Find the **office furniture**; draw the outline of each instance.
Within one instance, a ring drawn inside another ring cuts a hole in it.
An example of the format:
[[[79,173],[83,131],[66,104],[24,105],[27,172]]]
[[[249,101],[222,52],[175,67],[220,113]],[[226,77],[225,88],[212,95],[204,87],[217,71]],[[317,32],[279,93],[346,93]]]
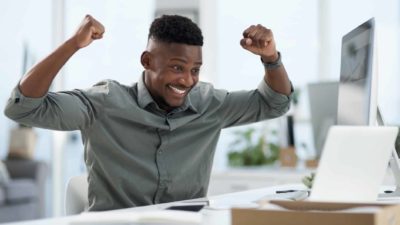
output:
[[[308,169],[284,168],[268,168],[263,167],[256,169],[233,169],[229,171],[217,172],[212,173],[211,178],[208,196],[218,195],[235,192],[265,187],[291,183],[299,183],[304,176],[309,176],[312,171]],[[71,215],[78,214],[88,209],[88,191],[87,174],[73,177],[68,181],[65,198],[65,215]]]
[[[45,163],[40,161],[17,159],[9,160],[5,160],[4,162],[10,175],[10,182],[3,186],[0,186],[0,223],[14,221],[37,219],[44,217],[45,201],[44,197],[45,193],[45,180],[47,172],[47,167]]]
[[[267,168],[264,167],[256,169],[238,169],[222,172],[214,172],[211,177],[210,186],[208,196],[217,195],[247,190],[269,186],[291,183],[299,183],[304,176],[310,175],[311,171],[307,169],[283,168]],[[65,215],[72,215],[81,213],[88,208],[87,190],[88,186],[87,181],[87,174],[73,177],[68,181],[65,197]]]
[[[231,169],[227,171],[216,171],[211,174],[210,182],[207,196],[211,196],[254,189],[265,187],[287,184],[292,183],[300,183],[303,177],[308,176],[314,171],[314,169],[302,168],[287,168],[265,167],[257,167],[253,168],[243,168]]]
[[[230,193],[255,189],[266,187],[288,184],[295,183],[300,183],[305,176],[310,176],[312,172],[316,172],[316,168],[289,168],[261,167],[259,168],[253,168],[231,169],[227,171],[218,171],[211,174],[210,182],[207,196],[212,196]],[[391,169],[388,169],[382,185],[392,185],[396,183]]]
[[[244,206],[255,205],[254,201],[269,195],[275,194],[276,190],[299,189],[304,189],[304,185],[299,184],[283,185],[240,192],[221,195],[214,196],[196,200],[208,200],[210,203],[210,207],[206,207],[200,212],[203,216],[203,220],[202,224],[213,225],[231,225],[230,212],[230,208],[233,206]],[[24,225],[51,225],[55,224],[60,225],[69,225],[69,222],[80,215],[72,215],[72,216],[44,219],[25,222]],[[157,210],[162,210],[173,205],[179,204],[179,202],[174,202],[170,203],[166,203],[162,204],[139,207],[111,211],[112,212],[141,212]],[[106,211],[102,213],[108,213],[110,211]],[[14,225],[20,225],[19,223]]]
[[[88,187],[87,174],[83,174],[83,175],[76,176],[71,178],[68,182],[66,190],[65,199],[65,215],[71,215],[78,214],[88,209]]]
[[[233,207],[243,207],[256,206],[255,200],[256,201],[267,197],[270,198],[274,196],[277,198],[276,191],[289,190],[303,190],[305,187],[301,184],[289,184],[285,185],[282,185],[245,191],[220,195],[199,199],[185,201],[194,203],[200,201],[209,201],[210,206],[204,208],[199,212],[202,216],[202,224],[213,225],[231,225],[231,213],[230,209]],[[166,203],[162,204],[139,207],[101,212],[101,214],[120,212],[120,213],[139,212],[145,212],[165,209],[170,206],[179,204],[182,202],[174,202],[170,203]],[[26,222],[23,225],[51,225],[55,224],[60,225],[69,225],[71,221],[80,216],[79,214],[70,216],[38,220]],[[394,185],[383,186],[381,191],[390,189],[394,189]],[[15,225],[20,225],[22,224],[15,223]],[[13,223],[8,225],[14,225]]]

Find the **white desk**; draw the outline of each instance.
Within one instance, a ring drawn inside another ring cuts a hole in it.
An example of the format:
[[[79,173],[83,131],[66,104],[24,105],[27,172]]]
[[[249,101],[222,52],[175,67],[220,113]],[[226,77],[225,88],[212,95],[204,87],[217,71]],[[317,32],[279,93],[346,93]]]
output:
[[[246,191],[227,194],[209,197],[207,198],[210,202],[210,207],[206,207],[199,212],[203,214],[203,220],[202,224],[207,225],[231,225],[231,219],[230,212],[229,208],[233,206],[247,206],[253,204],[253,202],[267,195],[275,194],[276,189],[277,190],[300,189],[304,189],[304,185],[298,184],[294,184],[290,185],[283,185]],[[20,225],[55,225],[53,224],[62,225],[68,225],[71,220],[79,215],[75,216],[61,217],[55,218],[38,220],[14,223],[9,223],[7,224]],[[120,210],[118,211],[136,211],[134,212],[164,209],[177,203],[164,203],[166,204],[153,205],[141,207],[138,207]]]
[[[232,168],[226,171],[214,171],[212,172],[207,196],[211,196],[256,189],[267,187],[296,183],[301,182],[302,178],[311,174],[316,169],[300,168],[269,167],[245,168]]]
[[[300,184],[290,184],[286,185],[282,185],[239,192],[214,196],[198,200],[208,200],[211,206],[203,208],[199,213],[203,214],[202,225],[231,225],[231,219],[230,208],[236,206],[246,207],[247,206],[255,206],[254,202],[268,195],[274,195],[277,190],[289,190],[293,189],[300,190],[305,189],[304,185]],[[38,220],[13,223],[5,223],[8,225],[55,225],[53,224],[62,225],[68,225],[71,220],[79,216],[79,215],[74,216],[62,217]],[[136,212],[145,211],[162,210],[172,205],[177,205],[176,201],[171,203],[166,203],[162,204],[131,208],[112,211],[106,211],[103,213],[112,212]],[[381,193],[385,190],[393,190],[395,186],[385,186],[387,185],[381,187]]]

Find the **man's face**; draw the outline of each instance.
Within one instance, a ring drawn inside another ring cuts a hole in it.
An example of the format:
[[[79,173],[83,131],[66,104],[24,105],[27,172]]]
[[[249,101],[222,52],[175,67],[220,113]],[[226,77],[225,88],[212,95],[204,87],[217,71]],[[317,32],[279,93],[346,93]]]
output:
[[[166,43],[160,42],[150,39],[147,49],[142,55],[141,61],[143,66],[145,67],[145,76],[144,81],[146,86],[153,98],[162,109],[169,111],[183,104],[189,91],[196,85],[199,79],[199,74],[202,63],[202,53],[201,46],[197,46],[174,43]]]

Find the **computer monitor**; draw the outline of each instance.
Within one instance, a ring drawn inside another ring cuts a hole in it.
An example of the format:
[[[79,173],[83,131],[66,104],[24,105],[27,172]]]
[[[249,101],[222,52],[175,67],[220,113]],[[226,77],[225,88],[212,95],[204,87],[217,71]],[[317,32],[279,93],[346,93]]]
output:
[[[338,91],[338,86],[339,82],[335,81],[326,81],[324,82],[310,83],[307,85],[310,113],[311,122],[314,142],[315,154],[316,158],[320,158],[327,134],[329,128],[337,123],[337,113]]]
[[[374,19],[372,18],[354,29],[342,37],[341,61],[340,78],[338,95],[337,124],[340,125],[376,125],[377,99],[377,74],[375,69],[374,56],[374,32],[375,26]]]
[[[308,85],[308,89],[310,105],[310,111],[316,157],[319,158],[324,145],[328,129],[333,125],[375,125],[377,112],[377,74],[375,69],[374,44],[375,23],[373,17],[343,36],[342,40],[341,59],[340,82],[327,82],[313,83]]]
[[[342,41],[341,64],[338,98],[337,125],[371,125],[369,126],[379,125],[383,126],[384,122],[377,105],[377,81],[378,83],[377,61],[375,31],[375,24],[374,17],[343,36]],[[400,164],[398,155],[393,145],[392,157],[389,164],[393,172],[396,184],[396,189],[392,194],[386,196],[400,196]]]

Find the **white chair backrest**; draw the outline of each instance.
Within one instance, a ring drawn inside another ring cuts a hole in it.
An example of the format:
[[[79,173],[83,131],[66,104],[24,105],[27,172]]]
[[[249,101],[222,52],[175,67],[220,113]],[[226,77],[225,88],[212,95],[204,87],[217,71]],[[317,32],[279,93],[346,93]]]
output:
[[[73,177],[68,181],[65,197],[65,215],[71,215],[78,214],[84,211],[87,211],[89,205],[88,198],[88,189],[87,174],[83,174],[85,175],[81,175]]]

